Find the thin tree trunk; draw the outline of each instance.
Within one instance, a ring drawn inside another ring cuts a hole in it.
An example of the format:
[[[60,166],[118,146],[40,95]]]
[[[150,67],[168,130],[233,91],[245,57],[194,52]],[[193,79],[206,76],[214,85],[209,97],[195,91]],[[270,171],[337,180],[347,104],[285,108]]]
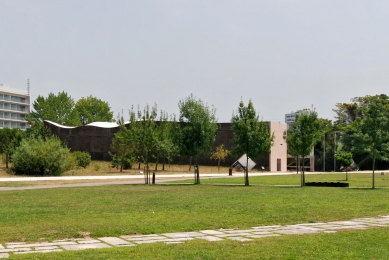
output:
[[[218,160],[218,171],[220,171],[220,157]]]
[[[373,158],[373,166],[372,181],[372,189],[375,189],[375,173],[374,175],[375,169],[375,164],[376,158]]]
[[[163,158],[163,164],[162,171],[166,170],[165,169],[165,155]]]
[[[245,186],[249,186],[248,170],[248,156],[246,153],[246,160],[245,175]]]
[[[7,170],[8,168],[9,156],[7,152],[5,154],[6,168]]]
[[[190,156],[189,169],[189,171],[191,171],[192,163],[192,156]]]

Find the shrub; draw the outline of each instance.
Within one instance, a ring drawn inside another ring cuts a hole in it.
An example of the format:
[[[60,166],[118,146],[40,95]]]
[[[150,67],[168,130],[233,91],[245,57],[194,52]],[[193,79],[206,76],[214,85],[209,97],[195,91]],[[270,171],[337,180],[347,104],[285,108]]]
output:
[[[90,164],[91,160],[91,156],[88,152],[76,151],[72,153],[74,155],[77,162],[77,166],[85,168]]]
[[[120,156],[121,155],[114,154],[116,155],[111,155],[112,157],[111,167],[113,168],[120,169],[122,172],[122,169],[127,170],[127,169],[131,169],[134,161],[133,157],[129,154]]]
[[[13,165],[12,166],[12,170],[15,174],[35,176],[57,176],[69,168],[69,155],[70,153],[68,148],[64,146],[57,137],[50,137],[45,140],[39,138],[35,139],[23,139],[20,146],[16,148],[12,158]]]

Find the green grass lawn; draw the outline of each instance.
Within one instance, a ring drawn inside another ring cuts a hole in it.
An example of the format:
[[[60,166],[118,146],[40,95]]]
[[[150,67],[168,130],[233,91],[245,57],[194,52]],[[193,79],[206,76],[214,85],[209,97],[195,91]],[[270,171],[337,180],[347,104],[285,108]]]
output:
[[[372,173],[348,173],[348,181],[346,181],[346,173],[326,173],[322,174],[318,174],[305,174],[306,182],[348,182],[351,188],[355,187],[364,188],[370,188],[372,185]],[[301,175],[299,174],[284,175],[274,176],[270,176],[250,177],[250,172],[249,174],[250,185],[289,185],[300,186],[300,181]],[[243,177],[228,177],[226,178],[205,178],[201,179],[201,184],[210,184],[214,185],[223,184],[230,184],[243,185],[244,181]],[[389,174],[385,175],[381,175],[379,172],[375,174],[375,187],[380,188],[389,188]],[[193,183],[193,180],[186,180],[184,181],[177,181],[171,183]]]
[[[138,233],[143,234],[201,230],[205,229],[236,228],[242,229],[260,225],[291,224],[340,220],[389,214],[388,188],[385,188],[386,176],[380,182],[381,187],[374,190],[367,188],[346,188],[279,186],[272,185],[299,185],[299,175],[283,176],[251,177],[249,182],[256,185],[246,187],[240,184],[244,180],[233,178],[202,180],[202,185],[173,184],[153,185],[126,185],[11,191],[0,192],[0,242],[50,240],[77,237],[89,233],[91,237],[118,236]],[[224,241],[213,243],[202,241],[193,241],[180,245],[151,244],[128,248],[120,248],[21,256],[11,255],[16,259],[144,259],[256,259],[260,258],[267,259],[335,259],[383,259],[385,249],[389,246],[387,237],[388,227],[361,231],[346,231],[334,234],[321,234],[267,238],[247,243]],[[328,179],[341,181],[342,175],[322,175],[315,176],[307,175],[307,182]],[[371,181],[371,175],[350,176],[350,184],[354,181],[360,186]]]

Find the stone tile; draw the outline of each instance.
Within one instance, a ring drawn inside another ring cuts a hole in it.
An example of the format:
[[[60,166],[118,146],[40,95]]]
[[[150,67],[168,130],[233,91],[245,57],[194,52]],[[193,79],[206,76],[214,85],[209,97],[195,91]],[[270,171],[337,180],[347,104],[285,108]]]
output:
[[[174,233],[166,233],[161,235],[172,238],[179,238],[192,237],[196,237],[205,236],[205,234],[198,232],[178,232]]]
[[[165,242],[165,244],[182,244],[183,242],[176,241],[178,242],[172,241],[174,242]]]
[[[218,237],[212,236],[201,236],[203,237],[199,237],[198,239],[202,239],[212,242],[217,241],[221,241],[225,239],[223,239]]]
[[[7,253],[0,253],[0,258],[9,258],[9,254]]]
[[[169,238],[162,236],[154,236],[152,237],[139,237],[133,238],[129,237],[129,238],[122,237],[122,238],[127,240],[130,241],[134,242],[145,241],[156,241],[165,240]]]
[[[261,235],[256,235],[246,236],[249,238],[262,238],[267,237],[280,236],[280,234],[265,234]]]
[[[31,251],[31,248],[26,247],[24,248],[16,248],[6,249],[2,249],[1,248],[0,253],[8,253],[12,252],[27,251]]]
[[[100,240],[111,245],[116,246],[130,246],[135,245],[125,240],[115,237],[100,237],[102,238],[97,238]]]
[[[232,234],[237,234],[246,233],[250,233],[257,230],[253,229],[250,229],[248,230],[235,230],[225,231],[225,233]]]
[[[57,252],[61,252],[64,250],[57,248],[59,249],[45,250],[34,251],[18,252],[13,253],[15,254],[25,254],[40,253],[44,253]]]
[[[247,241],[252,241],[252,239],[244,237],[234,236],[236,237],[228,237],[228,239],[238,241],[244,242]]]
[[[253,231],[255,232],[251,232],[251,234],[258,235],[268,235],[275,234],[273,232],[263,231]]]
[[[4,249],[4,247],[1,243],[0,245],[0,249]]]
[[[57,245],[59,246],[68,245],[72,245],[77,243],[75,242],[55,242],[57,243],[49,242],[44,242],[46,243],[42,243],[26,244],[18,244],[8,245],[7,243],[7,248],[15,248],[30,247],[34,247],[49,246],[53,246]]]
[[[25,242],[10,242],[5,244],[7,245],[5,246],[14,245],[24,245],[27,243]]]
[[[76,241],[80,244],[90,244],[97,243],[101,243],[101,241],[94,239],[86,239],[84,240],[78,240]]]
[[[34,248],[36,252],[37,251],[46,250],[50,250],[59,249],[58,246],[44,246],[42,247],[36,247]]]
[[[203,230],[199,232],[209,235],[212,235],[225,234],[224,232],[213,230]]]
[[[280,225],[273,225],[271,226],[263,226],[251,227],[254,229],[267,229],[265,230],[270,229],[278,229],[284,227]]]
[[[166,237],[159,235],[154,234],[150,235],[128,235],[120,236],[120,238],[127,240],[133,241],[138,240],[144,240],[151,239],[149,240],[156,239],[154,240],[162,239],[166,239]]]
[[[294,234],[298,235],[305,234],[310,234],[322,232],[322,230],[318,230],[302,229],[285,229],[283,230],[279,230],[275,231],[275,233],[284,234]]]
[[[311,226],[316,227],[314,226],[326,225],[327,223],[318,222],[316,223],[305,223],[294,225],[297,226]]]
[[[233,234],[229,234],[215,235],[215,236],[223,238],[224,236],[225,238],[232,237],[241,237],[253,235],[252,233],[235,233]]]
[[[91,244],[83,244],[67,245],[61,246],[66,250],[78,250],[91,249],[106,248],[110,248],[112,247],[104,243],[93,243]]]

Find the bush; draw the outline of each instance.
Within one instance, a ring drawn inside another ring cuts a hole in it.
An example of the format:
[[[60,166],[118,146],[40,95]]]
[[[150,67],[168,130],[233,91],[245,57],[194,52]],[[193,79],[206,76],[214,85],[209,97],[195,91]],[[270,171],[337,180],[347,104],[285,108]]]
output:
[[[58,176],[72,165],[68,163],[71,159],[69,149],[62,145],[61,141],[56,137],[50,137],[45,140],[39,138],[35,139],[23,139],[20,146],[16,148],[12,158],[13,165],[11,169],[15,174],[35,176]]]
[[[74,155],[77,162],[77,166],[85,168],[91,163],[91,155],[87,152],[76,151],[72,153]]]
[[[116,155],[112,155],[112,159],[111,166],[113,168],[119,169],[120,167],[121,171],[123,168],[124,170],[131,169],[134,161],[133,157],[129,154],[128,154],[124,156],[120,156],[115,154]]]

